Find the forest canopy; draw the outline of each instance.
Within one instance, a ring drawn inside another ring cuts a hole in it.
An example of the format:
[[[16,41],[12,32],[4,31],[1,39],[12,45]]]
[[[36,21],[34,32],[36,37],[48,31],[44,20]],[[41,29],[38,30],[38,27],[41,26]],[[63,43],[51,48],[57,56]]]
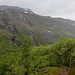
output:
[[[38,74],[43,75],[41,72],[42,72],[41,69],[45,67],[59,67],[63,66],[70,67],[75,67],[75,38],[62,38],[58,40],[59,41],[55,43],[47,46],[33,46],[31,38],[30,38],[27,36],[26,36],[23,43],[20,47],[18,51],[14,52],[10,52],[5,54],[1,54],[0,57],[0,75],[40,75]]]

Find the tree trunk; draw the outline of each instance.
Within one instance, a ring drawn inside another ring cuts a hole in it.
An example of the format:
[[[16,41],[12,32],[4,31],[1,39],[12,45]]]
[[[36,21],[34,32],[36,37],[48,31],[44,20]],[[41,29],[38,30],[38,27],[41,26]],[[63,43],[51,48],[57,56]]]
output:
[[[70,56],[70,67],[72,67],[72,60]]]

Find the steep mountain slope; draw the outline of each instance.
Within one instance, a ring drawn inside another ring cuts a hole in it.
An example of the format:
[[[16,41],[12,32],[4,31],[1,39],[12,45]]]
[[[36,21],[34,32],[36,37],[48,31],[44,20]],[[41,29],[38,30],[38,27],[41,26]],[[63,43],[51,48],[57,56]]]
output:
[[[20,45],[22,42],[25,36],[25,35],[29,35],[32,39],[35,45],[41,45],[39,44],[45,45],[49,43],[54,43],[59,37],[64,36],[75,37],[75,21],[63,19],[61,18],[53,18],[46,16],[41,16],[36,14],[29,9],[25,8],[27,9],[17,7],[15,6],[0,6],[0,30],[1,34],[5,35],[9,39],[14,43]]]

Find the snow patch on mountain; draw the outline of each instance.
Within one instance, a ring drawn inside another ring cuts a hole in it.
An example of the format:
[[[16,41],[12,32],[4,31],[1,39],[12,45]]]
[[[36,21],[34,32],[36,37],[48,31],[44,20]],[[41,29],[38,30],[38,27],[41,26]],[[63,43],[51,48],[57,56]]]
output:
[[[52,33],[51,32],[50,29],[48,32]]]

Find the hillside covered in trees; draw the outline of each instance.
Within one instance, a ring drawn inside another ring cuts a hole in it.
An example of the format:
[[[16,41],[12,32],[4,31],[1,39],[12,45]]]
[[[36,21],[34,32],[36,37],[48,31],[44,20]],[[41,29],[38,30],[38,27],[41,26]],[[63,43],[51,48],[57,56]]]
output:
[[[33,46],[33,44],[31,38],[30,39],[27,35],[24,40],[24,43],[19,47],[21,48],[17,48],[20,50],[13,52],[8,52],[4,54],[1,54],[0,57],[0,75],[63,75],[63,74],[66,75],[65,73],[67,73],[67,75],[71,75],[75,75],[75,38],[62,38],[58,40],[59,41],[55,43],[50,45],[44,46],[35,46],[37,47]],[[64,73],[62,74],[61,69],[62,71],[62,69],[67,71]]]

